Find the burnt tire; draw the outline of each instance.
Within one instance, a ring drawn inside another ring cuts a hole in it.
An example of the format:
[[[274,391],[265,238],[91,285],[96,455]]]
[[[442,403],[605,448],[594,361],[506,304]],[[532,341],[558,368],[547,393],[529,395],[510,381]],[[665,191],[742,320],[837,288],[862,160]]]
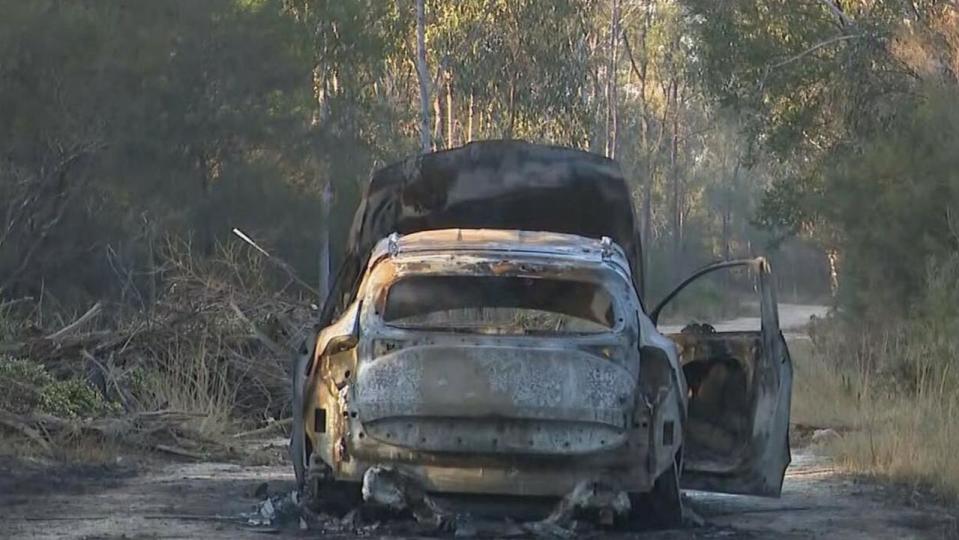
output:
[[[678,467],[674,464],[657,478],[651,491],[644,493],[630,494],[631,510],[631,521],[633,525],[643,529],[650,528],[660,529],[681,527],[683,523],[683,509],[682,494],[680,486]]]

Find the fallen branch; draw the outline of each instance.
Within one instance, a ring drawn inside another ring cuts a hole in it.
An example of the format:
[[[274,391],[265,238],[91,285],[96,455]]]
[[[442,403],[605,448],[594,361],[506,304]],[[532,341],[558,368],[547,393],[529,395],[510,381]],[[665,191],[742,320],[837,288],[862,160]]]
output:
[[[102,308],[102,303],[97,301],[91,308],[75,321],[69,324],[58,331],[46,336],[46,339],[53,341],[58,341],[63,337],[68,335],[98,315]]]
[[[264,434],[269,432],[280,426],[285,426],[291,424],[293,419],[291,418],[286,418],[281,420],[271,422],[266,426],[256,429],[239,433],[233,435],[233,438],[242,438]]]
[[[241,522],[246,521],[241,517],[220,515],[216,514],[210,515],[178,514],[152,514],[148,515],[140,516],[144,519],[151,520],[182,520],[205,521],[218,521]]]
[[[289,354],[289,352],[273,340],[245,315],[235,302],[231,301],[229,304],[230,306],[241,320],[250,328],[256,338],[269,348],[273,353],[280,356],[284,356]]]
[[[0,409],[0,424],[20,432],[49,451],[52,443],[56,438],[81,433],[89,433],[135,446],[152,449],[194,459],[208,459],[210,454],[190,451],[166,443],[171,440],[179,444],[189,439],[195,439],[210,444],[216,445],[218,451],[226,451],[222,445],[203,436],[184,425],[186,421],[203,415],[166,410],[137,413],[121,417],[107,417],[90,420],[68,419],[37,412],[27,415],[19,415]]]
[[[190,451],[180,448],[162,444],[154,445],[154,449],[163,452],[183,457],[187,457],[192,459],[203,460],[208,457],[206,454]]]

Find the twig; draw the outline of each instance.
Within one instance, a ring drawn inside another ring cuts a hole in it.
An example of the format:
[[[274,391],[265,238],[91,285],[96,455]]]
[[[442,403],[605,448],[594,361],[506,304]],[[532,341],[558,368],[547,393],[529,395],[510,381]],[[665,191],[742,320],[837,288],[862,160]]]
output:
[[[285,418],[285,419],[274,421],[263,427],[245,432],[238,433],[233,435],[233,438],[241,438],[259,435],[270,431],[280,426],[288,425],[292,423],[293,418]]]
[[[22,297],[23,298],[13,299],[8,301],[4,301],[0,302],[0,309],[7,309],[12,307],[18,304],[33,301],[34,299],[32,296]]]
[[[231,301],[230,306],[241,320],[249,326],[257,339],[266,345],[274,354],[281,355],[285,355],[289,353],[273,340],[254,324],[242,311],[235,302]]]
[[[208,455],[190,451],[180,448],[162,444],[158,444],[153,447],[159,451],[188,458],[200,460],[207,459]]]
[[[286,262],[272,255],[260,246],[247,235],[235,227],[232,232],[238,237],[268,259],[286,272],[292,280],[312,293],[318,298],[322,297],[319,291],[302,280]]]
[[[26,521],[81,521],[104,520],[113,516],[109,514],[102,514],[104,515],[88,516],[65,516],[61,515],[53,516],[30,516],[18,518],[14,517],[6,518],[4,519],[14,519],[12,520],[20,519]]]
[[[99,314],[102,308],[102,302],[97,302],[84,314],[73,322],[64,327],[58,331],[47,336],[44,338],[53,341],[57,341],[73,332]]]
[[[861,34],[847,34],[843,35],[835,36],[834,37],[820,42],[795,55],[777,63],[766,66],[767,71],[781,67],[793,62],[797,61],[821,48],[837,42],[865,37]]]
[[[151,520],[185,520],[208,521],[223,521],[238,522],[243,521],[243,518],[238,516],[228,516],[216,514],[210,515],[175,514],[151,514],[149,515],[140,516],[144,519]]]

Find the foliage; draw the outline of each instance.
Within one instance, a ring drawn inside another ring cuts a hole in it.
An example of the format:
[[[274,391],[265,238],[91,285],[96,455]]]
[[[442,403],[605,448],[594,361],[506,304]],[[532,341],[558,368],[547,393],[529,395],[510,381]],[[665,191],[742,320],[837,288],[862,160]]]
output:
[[[6,357],[0,357],[0,380],[8,390],[4,392],[0,408],[16,413],[26,413],[31,412],[39,406],[43,389],[56,381],[45,369],[41,364],[22,359],[17,359]]]
[[[797,361],[797,398],[793,405],[797,421],[838,428],[844,434],[833,446],[841,463],[850,469],[931,488],[948,497],[959,497],[959,471],[954,456],[955,446],[959,440],[959,397],[954,390],[959,383],[959,314],[956,307],[959,295],[959,255],[930,263],[927,269],[929,279],[919,295],[910,319],[887,318],[884,324],[867,323],[861,319],[834,315],[813,325],[811,357]]]
[[[954,142],[959,136],[959,95],[928,92],[925,100],[902,114],[892,129],[868,141],[860,153],[842,158],[825,177],[825,189],[831,203],[822,213],[843,231],[842,245],[845,262],[844,298],[846,305],[861,311],[868,305],[910,309],[914,304],[926,309],[920,297],[930,278],[927,268],[936,258],[949,257],[959,251],[959,203],[959,161]]]
[[[40,410],[53,415],[66,418],[73,418],[86,417],[119,412],[122,408],[116,403],[105,402],[101,394],[84,381],[74,378],[61,381],[56,381],[44,387],[40,397]]]
[[[209,256],[238,226],[290,263],[311,284],[317,276],[317,251],[326,233],[339,253],[364,180],[376,168],[417,150],[419,101],[414,59],[412,5],[368,0],[306,0],[137,2],[128,5],[42,0],[28,3],[0,0],[5,16],[0,22],[0,115],[0,196],[6,229],[0,231],[0,289],[6,297],[34,296],[54,309],[73,308],[107,296],[144,309],[154,303],[164,282],[157,267],[163,239],[171,235],[190,240],[201,256]],[[683,6],[670,0],[450,1],[426,2],[430,105],[430,139],[437,150],[484,138],[520,138],[579,147],[616,156],[636,188],[646,242],[667,257],[664,273],[682,273],[707,260],[751,252],[761,236],[749,222],[756,196],[766,181],[742,165],[740,119],[706,98],[692,28]],[[333,202],[324,210],[323,191],[330,186]]]
[[[28,360],[3,357],[0,361],[0,379],[4,387],[8,389],[0,400],[0,409],[19,414],[30,414],[36,412],[41,412],[64,418],[79,418],[118,412],[119,408],[118,404],[105,401],[101,395],[85,381],[78,378],[57,380],[39,363]]]
[[[208,2],[140,2],[127,5],[42,0],[37,2],[2,2],[5,17],[0,20],[0,125],[6,126],[0,135],[0,197],[6,217],[0,239],[0,289],[36,297],[42,288],[63,302],[85,301],[84,296],[136,289],[142,303],[153,243],[167,232],[193,237],[208,250],[234,226],[272,231],[268,238],[288,238],[316,223],[315,213],[301,203],[311,186],[279,181],[302,162],[299,138],[305,128],[298,112],[308,91],[299,90],[301,48],[296,41],[296,25],[281,16],[274,1],[242,6],[227,0]]]
[[[955,203],[953,188],[956,164],[948,141],[956,136],[957,54],[957,9],[937,2],[904,3],[893,0],[874,2],[753,2],[745,0],[721,3],[685,1],[696,21],[704,80],[714,98],[743,113],[752,150],[760,160],[764,151],[784,163],[758,209],[757,221],[779,238],[797,234],[811,237],[835,253],[841,264],[842,305],[863,314],[868,304],[909,306],[924,283],[923,269],[930,257],[952,253],[959,246],[951,233],[947,217]]]

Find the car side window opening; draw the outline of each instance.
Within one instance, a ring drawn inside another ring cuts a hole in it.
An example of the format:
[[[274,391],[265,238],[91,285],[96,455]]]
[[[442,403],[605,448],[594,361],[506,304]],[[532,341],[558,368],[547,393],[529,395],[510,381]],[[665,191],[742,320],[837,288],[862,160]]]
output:
[[[391,285],[388,290],[382,319],[391,326],[410,329],[423,329],[509,335],[598,333],[608,331],[615,326],[616,318],[613,297],[602,285],[590,282],[561,279],[518,276],[420,275],[403,278]]]

